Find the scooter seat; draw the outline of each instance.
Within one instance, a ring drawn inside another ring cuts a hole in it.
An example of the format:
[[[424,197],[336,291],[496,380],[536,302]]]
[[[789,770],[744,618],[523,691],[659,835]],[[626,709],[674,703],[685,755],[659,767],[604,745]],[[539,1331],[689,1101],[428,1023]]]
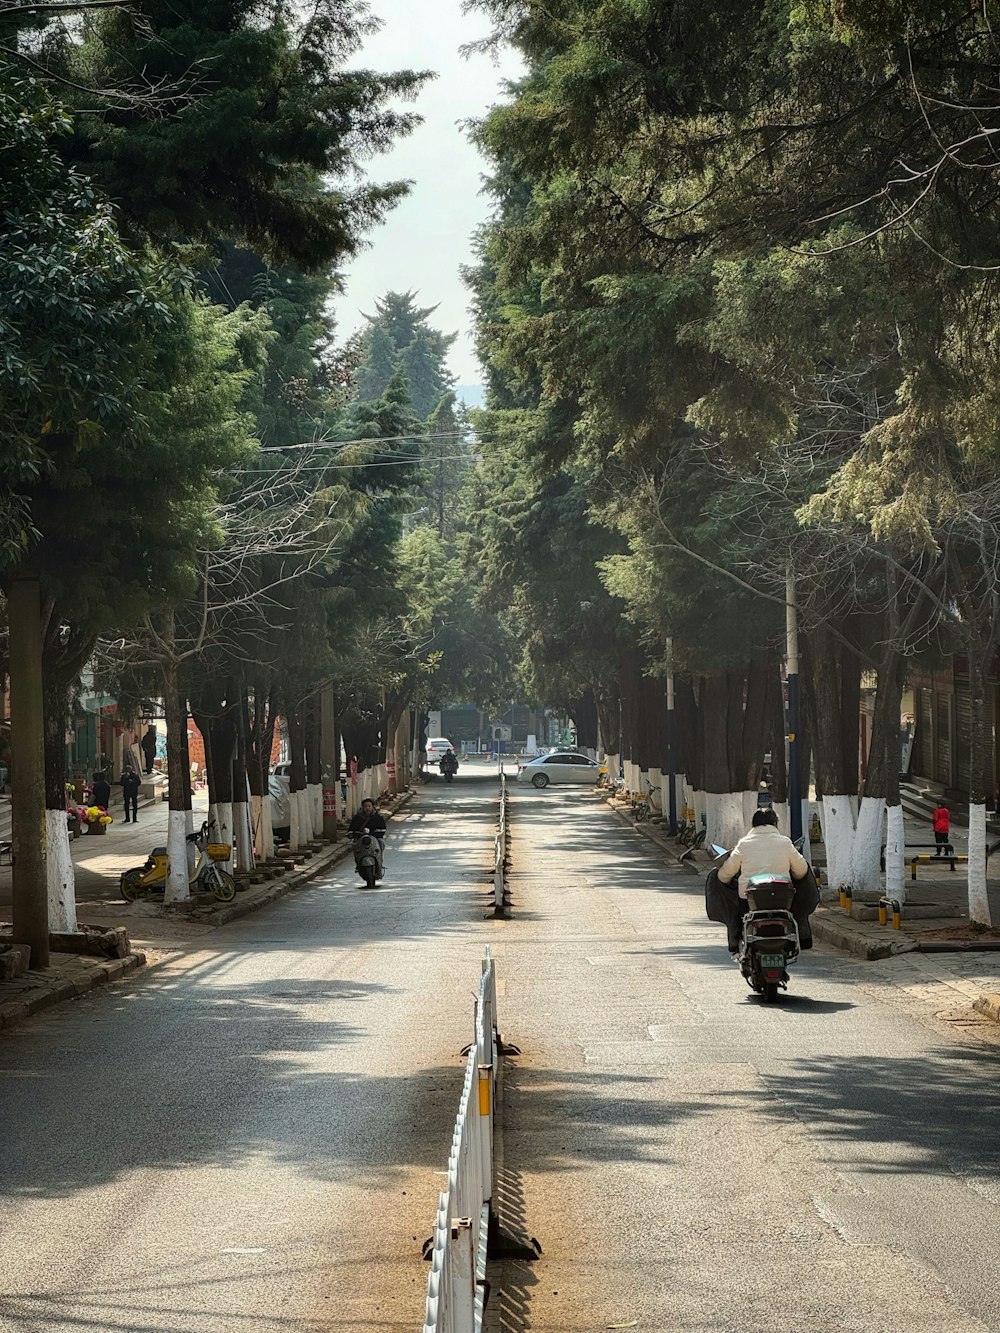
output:
[[[152,849],[149,854],[150,858],[165,857],[169,854],[166,846],[159,846]]]

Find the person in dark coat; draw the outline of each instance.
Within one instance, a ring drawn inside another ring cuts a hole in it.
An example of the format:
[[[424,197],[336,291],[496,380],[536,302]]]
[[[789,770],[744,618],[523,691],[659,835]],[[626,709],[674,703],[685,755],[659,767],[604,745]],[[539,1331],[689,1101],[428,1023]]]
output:
[[[94,804],[108,811],[110,805],[111,795],[111,788],[103,771],[95,773],[91,789],[91,797]]]
[[[157,734],[155,726],[150,724],[140,743],[145,759],[145,771],[147,775],[153,773],[154,761],[156,756]]]
[[[141,785],[140,775],[131,767],[127,767],[123,773],[121,780],[123,792],[125,812],[123,822],[129,823],[131,810],[131,822],[137,822],[137,800]]]

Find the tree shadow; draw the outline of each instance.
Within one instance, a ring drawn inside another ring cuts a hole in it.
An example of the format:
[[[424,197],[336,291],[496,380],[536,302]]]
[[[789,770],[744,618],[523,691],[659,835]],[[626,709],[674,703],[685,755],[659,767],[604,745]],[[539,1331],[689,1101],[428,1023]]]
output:
[[[954,1174],[963,1177],[1000,1174],[1000,1141],[995,1130],[1000,1101],[996,1088],[1000,1067],[1000,1056],[984,1051],[937,1048],[915,1057],[825,1056],[793,1059],[783,1075],[761,1075],[771,1095],[761,1100],[763,1111],[781,1122],[794,1113],[821,1139],[842,1143],[857,1166],[877,1174],[915,1173]]]

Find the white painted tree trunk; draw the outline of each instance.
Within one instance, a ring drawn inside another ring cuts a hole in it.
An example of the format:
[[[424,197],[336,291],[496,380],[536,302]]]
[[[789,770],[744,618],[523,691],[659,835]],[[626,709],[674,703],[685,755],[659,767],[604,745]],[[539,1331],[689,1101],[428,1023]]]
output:
[[[259,860],[273,860],[275,853],[272,801],[270,795],[266,795],[260,799],[260,821],[258,827]]]
[[[209,831],[209,841],[227,844],[230,846],[230,855],[227,861],[217,863],[224,869],[232,875],[234,864],[232,850],[234,838],[233,804],[229,802],[219,802],[216,808],[216,828]]]
[[[48,913],[49,931],[71,933],[77,930],[75,895],[75,876],[65,810],[57,809],[45,809],[47,860]]]
[[[659,768],[649,769],[647,776],[647,785],[649,805],[653,813],[660,813],[665,808],[666,784],[665,776]]]
[[[878,896],[881,886],[880,853],[882,848],[886,805],[884,797],[862,797],[854,834],[848,880],[855,895]]]
[[[256,858],[261,860],[264,856],[262,830],[262,810],[263,798],[251,794],[249,808],[254,851]]]
[[[743,802],[744,792],[734,793],[705,793],[706,802],[707,830],[706,843],[716,843],[731,850],[747,830],[744,818]]]
[[[619,771],[619,756],[613,752],[609,752],[606,756],[607,779],[609,784],[613,787],[618,777]]]
[[[193,874],[197,863],[198,854],[194,843],[187,840],[187,835],[194,833],[194,813],[192,809],[188,809],[184,812],[185,839],[186,855],[189,881]]]
[[[309,809],[311,833],[311,837],[321,837],[323,829],[323,803],[322,784],[310,783],[307,787],[307,801]]]
[[[167,835],[168,873],[164,896],[164,903],[186,902],[190,898],[188,860],[188,845],[186,841],[189,821],[194,822],[190,811],[169,810]]]
[[[299,799],[300,793],[296,792],[290,792],[289,797],[289,851],[298,852],[302,848],[303,834],[301,816],[301,804]]]
[[[969,920],[985,926],[992,926],[987,887],[987,867],[986,848],[987,842],[986,807],[982,802],[969,805],[968,864]]]
[[[787,802],[774,802],[772,807],[778,819],[778,828],[780,832],[786,836],[790,836],[789,807]]]
[[[236,863],[241,870],[252,870],[254,865],[253,844],[249,801],[237,803],[233,805],[235,830]]]
[[[854,798],[846,794],[823,796],[822,809],[822,824],[827,866],[827,877],[832,888],[848,883],[851,872],[855,825],[854,808]]]
[[[893,805],[886,808],[886,868],[885,891],[887,896],[896,900],[901,904],[905,901],[906,893],[905,860],[905,829],[902,805]]]

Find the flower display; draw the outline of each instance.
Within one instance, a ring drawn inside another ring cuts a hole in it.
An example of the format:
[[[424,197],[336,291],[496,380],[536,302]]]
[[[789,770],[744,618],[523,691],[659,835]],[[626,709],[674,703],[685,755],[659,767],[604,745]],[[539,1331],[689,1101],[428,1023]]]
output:
[[[94,805],[83,809],[80,816],[82,821],[91,824],[99,824],[105,827],[113,822],[112,817],[104,807]]]

